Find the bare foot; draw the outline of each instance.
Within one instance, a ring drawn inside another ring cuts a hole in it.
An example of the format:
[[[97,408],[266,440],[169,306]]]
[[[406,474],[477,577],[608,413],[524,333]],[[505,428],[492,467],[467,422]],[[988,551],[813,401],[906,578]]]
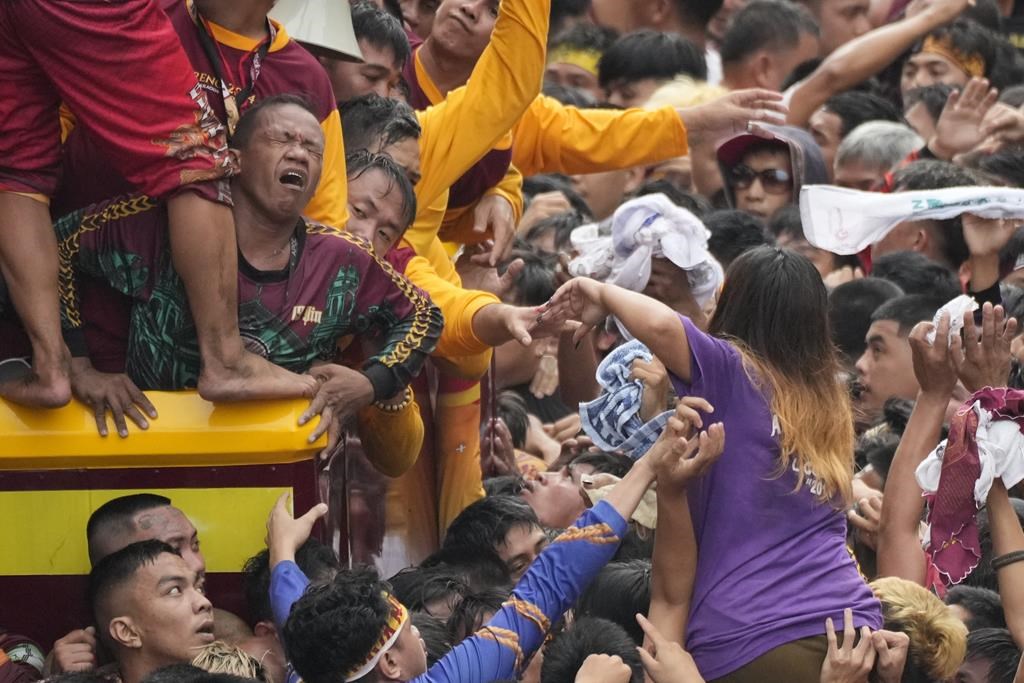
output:
[[[296,374],[273,364],[261,357],[245,352],[236,365],[215,367],[208,364],[204,366],[198,381],[198,390],[201,397],[211,402],[231,402],[255,400],[295,398],[310,398],[316,393],[317,381],[313,376]]]
[[[38,363],[31,369],[27,369],[23,375],[0,381],[0,397],[20,405],[37,408],[58,408],[68,404],[71,399],[71,388],[66,357],[50,364]]]

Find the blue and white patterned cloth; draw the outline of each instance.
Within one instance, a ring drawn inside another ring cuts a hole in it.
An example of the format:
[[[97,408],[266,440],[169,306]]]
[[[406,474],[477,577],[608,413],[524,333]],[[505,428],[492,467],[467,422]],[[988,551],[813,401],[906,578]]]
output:
[[[636,360],[651,362],[653,355],[647,347],[636,339],[613,350],[600,364],[597,371],[597,379],[603,390],[599,398],[579,405],[582,428],[598,448],[607,451],[621,451],[636,460],[648,451],[661,434],[673,411],[665,411],[644,424],[640,414],[644,385],[640,380],[631,378],[631,364]]]

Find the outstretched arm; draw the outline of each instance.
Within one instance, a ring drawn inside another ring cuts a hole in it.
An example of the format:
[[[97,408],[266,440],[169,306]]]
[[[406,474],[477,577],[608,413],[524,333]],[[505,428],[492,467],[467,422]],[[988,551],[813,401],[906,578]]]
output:
[[[997,479],[991,487],[987,502],[992,538],[994,560],[992,564],[996,565],[1000,557],[1010,561],[1014,556],[1021,559],[997,567],[996,571],[1000,594],[1006,618],[1007,626],[1018,647],[1024,647],[1024,532],[1001,479]]]
[[[566,307],[568,317],[583,323],[574,336],[577,341],[611,314],[615,316],[634,337],[646,345],[654,355],[660,359],[671,372],[685,382],[689,382],[691,378],[691,356],[686,331],[678,314],[666,305],[647,296],[587,278],[574,278],[560,288],[547,305],[553,308]]]
[[[935,29],[954,20],[968,5],[968,0],[938,0],[919,13],[876,29],[850,41],[831,53],[813,73],[795,86],[790,102],[788,124],[796,126],[804,126],[812,114],[830,97],[872,77],[890,64],[923,37]]]
[[[921,390],[893,460],[886,483],[878,537],[878,576],[897,576],[925,586],[927,572],[926,557],[921,545],[919,530],[924,503],[915,474],[918,467],[938,443],[945,412],[957,378],[954,357],[960,352],[960,337],[955,335],[953,349],[943,343],[948,337],[950,322],[947,314],[939,322],[934,346],[927,344],[926,335],[934,326],[930,323],[919,323],[910,334],[914,368]]]

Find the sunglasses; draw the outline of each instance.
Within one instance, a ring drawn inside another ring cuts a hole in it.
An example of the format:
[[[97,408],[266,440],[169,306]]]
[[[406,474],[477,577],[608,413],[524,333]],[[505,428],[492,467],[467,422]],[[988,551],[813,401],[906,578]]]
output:
[[[792,186],[792,177],[787,171],[780,169],[767,169],[760,171],[756,171],[745,165],[739,165],[730,170],[730,183],[733,188],[743,190],[747,189],[752,186],[755,180],[759,179],[765,192],[772,194],[782,194],[791,190]]]

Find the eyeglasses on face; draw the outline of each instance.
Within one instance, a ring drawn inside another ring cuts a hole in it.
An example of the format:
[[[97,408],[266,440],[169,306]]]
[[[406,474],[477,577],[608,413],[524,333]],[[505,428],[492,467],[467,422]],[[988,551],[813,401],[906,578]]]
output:
[[[792,189],[792,177],[788,171],[781,169],[767,169],[756,171],[745,165],[740,164],[734,167],[729,173],[731,186],[735,189],[745,190],[752,186],[755,180],[759,179],[765,192],[772,194],[782,194]]]

